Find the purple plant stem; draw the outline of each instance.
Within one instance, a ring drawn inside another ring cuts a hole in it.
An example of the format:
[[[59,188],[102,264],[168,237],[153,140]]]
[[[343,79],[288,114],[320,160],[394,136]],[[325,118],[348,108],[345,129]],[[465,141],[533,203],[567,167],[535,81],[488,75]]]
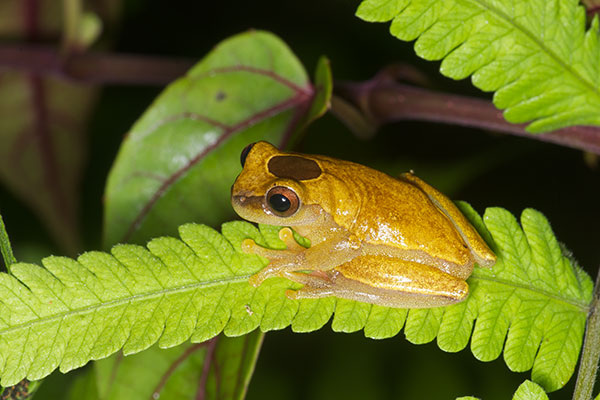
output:
[[[6,68],[39,75],[54,75],[65,79],[87,83],[104,84],[151,85],[165,85],[186,72],[193,64],[194,60],[166,58],[138,55],[101,53],[97,52],[81,53],[73,53],[66,56],[62,54],[54,48],[30,45],[1,45],[0,50],[0,68]]]
[[[190,358],[194,353],[202,348],[206,347],[210,342],[203,342],[201,343],[197,343],[189,347],[184,351],[181,354],[177,359],[172,362],[167,370],[163,374],[160,379],[151,396],[149,400],[158,399],[162,390],[171,376],[174,374],[178,367]]]
[[[524,129],[525,124],[512,124],[504,120],[501,112],[490,101],[464,96],[443,93],[396,82],[384,73],[364,82],[336,82],[335,89],[336,95],[353,104],[374,127],[391,122],[403,120],[414,120],[438,122],[485,129],[524,137],[600,154],[600,128],[584,126],[570,127],[542,134],[531,134]],[[73,54],[66,57],[53,48],[28,45],[1,45],[0,50],[0,68],[6,68],[43,75],[53,75],[80,82],[102,84],[151,85],[165,85],[183,74],[194,64],[190,59],[176,59],[127,54],[91,53]],[[344,112],[335,109],[340,115]]]
[[[365,82],[336,82],[335,94],[356,107],[366,120],[376,127],[386,123],[404,120],[410,120],[438,122],[477,128],[524,137],[600,154],[600,127],[576,126],[545,133],[533,134],[525,130],[525,124],[511,124],[504,119],[501,110],[496,109],[492,102],[470,97],[443,93],[396,82],[384,77],[377,77]]]
[[[207,341],[207,350],[205,355],[203,367],[201,376],[199,382],[198,389],[196,395],[196,400],[205,400],[207,395],[206,388],[208,377],[211,367],[214,367],[214,361],[215,363],[214,355],[218,340],[219,336]]]

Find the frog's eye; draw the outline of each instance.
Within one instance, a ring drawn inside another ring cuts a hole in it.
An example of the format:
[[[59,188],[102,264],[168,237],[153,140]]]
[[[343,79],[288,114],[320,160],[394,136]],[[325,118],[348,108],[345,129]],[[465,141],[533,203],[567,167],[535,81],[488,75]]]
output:
[[[277,186],[270,189],[267,193],[266,198],[268,205],[273,212],[279,216],[284,217],[288,217],[294,214],[298,210],[300,201],[296,193],[289,188],[281,186]]]
[[[242,151],[240,156],[241,166],[244,167],[246,159],[253,146],[256,144],[254,143],[250,143],[252,144],[247,145]]]

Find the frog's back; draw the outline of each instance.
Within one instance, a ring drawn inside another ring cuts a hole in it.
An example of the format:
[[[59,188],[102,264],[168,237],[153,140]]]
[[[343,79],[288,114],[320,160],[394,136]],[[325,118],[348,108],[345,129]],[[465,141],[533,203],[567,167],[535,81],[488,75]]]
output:
[[[369,168],[360,166],[361,168],[356,175],[356,190],[360,190],[361,206],[351,231],[363,241],[374,245],[391,246],[403,250],[411,250],[425,253],[436,258],[444,258],[461,265],[469,261],[470,255],[467,246],[452,222],[431,200],[428,195],[419,188],[411,183]]]

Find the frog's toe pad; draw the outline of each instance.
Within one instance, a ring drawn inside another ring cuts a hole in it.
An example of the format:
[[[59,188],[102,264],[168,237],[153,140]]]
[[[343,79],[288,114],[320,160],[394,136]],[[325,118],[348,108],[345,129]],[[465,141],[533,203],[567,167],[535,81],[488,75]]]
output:
[[[288,250],[296,252],[305,250],[305,248],[298,244],[294,238],[293,232],[290,228],[286,227],[279,230],[279,237],[285,244]]]
[[[250,239],[244,239],[241,244],[241,249],[243,253],[250,254],[255,253],[257,248],[259,247],[254,240]]]
[[[258,273],[251,276],[248,281],[249,284],[254,287],[258,287],[263,283],[266,278],[259,273]]]

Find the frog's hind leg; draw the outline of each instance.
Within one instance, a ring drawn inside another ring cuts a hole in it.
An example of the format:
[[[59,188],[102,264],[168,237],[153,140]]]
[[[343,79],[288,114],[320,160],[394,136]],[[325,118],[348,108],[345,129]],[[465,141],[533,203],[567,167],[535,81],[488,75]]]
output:
[[[468,294],[468,285],[464,280],[454,277],[431,266],[384,256],[360,256],[329,271],[316,271],[309,273],[287,272],[281,275],[293,281],[303,284],[305,286],[297,291],[289,291],[285,293],[290,299],[319,298],[331,296],[386,306],[404,308],[424,308],[444,306],[459,302],[465,299]]]
[[[299,290],[286,290],[286,296],[291,299],[312,298],[320,298],[324,297],[335,296],[334,283],[330,276],[330,272],[320,271],[314,271],[309,273],[297,272],[285,272],[280,275],[283,277],[303,285],[305,286]]]

